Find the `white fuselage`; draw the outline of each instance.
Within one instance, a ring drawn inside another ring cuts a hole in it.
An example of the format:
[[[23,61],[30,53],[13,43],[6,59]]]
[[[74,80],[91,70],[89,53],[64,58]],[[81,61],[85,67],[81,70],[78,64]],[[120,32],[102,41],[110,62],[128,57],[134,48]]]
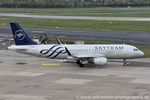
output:
[[[144,53],[135,47],[130,45],[121,44],[117,44],[97,45],[67,45],[53,44],[50,44],[46,45],[29,45],[19,46],[13,45],[7,48],[10,50],[21,52],[29,54],[33,54],[39,56],[47,57],[50,58],[54,58],[59,59],[57,58],[65,59],[69,56],[68,55],[65,48],[66,47],[71,54],[72,55],[76,55],[80,56],[81,55],[83,57],[89,55],[100,55],[106,57],[108,59],[126,59],[142,57],[144,54]]]

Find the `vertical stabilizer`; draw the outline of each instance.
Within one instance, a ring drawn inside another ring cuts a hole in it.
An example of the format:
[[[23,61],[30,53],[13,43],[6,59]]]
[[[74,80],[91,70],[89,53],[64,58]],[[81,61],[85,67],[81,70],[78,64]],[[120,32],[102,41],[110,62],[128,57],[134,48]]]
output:
[[[16,45],[36,45],[37,43],[32,40],[25,32],[18,23],[10,23],[11,28],[12,32],[15,42]]]

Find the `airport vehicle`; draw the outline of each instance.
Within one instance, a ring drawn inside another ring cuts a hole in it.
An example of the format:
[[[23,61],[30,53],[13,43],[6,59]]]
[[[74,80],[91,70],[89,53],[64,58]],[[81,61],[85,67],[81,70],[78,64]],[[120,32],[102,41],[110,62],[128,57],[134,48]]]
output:
[[[134,46],[130,45],[122,44],[109,44],[103,45],[105,44],[95,45],[88,45],[84,44],[80,45],[71,44],[73,45],[67,44],[62,44],[58,39],[58,44],[36,44],[25,32],[18,23],[10,23],[10,24],[12,31],[13,36],[15,41],[15,45],[12,45],[7,48],[10,50],[11,50],[23,53],[50,58],[53,59],[74,59],[79,66],[82,67],[86,64],[104,65],[107,63],[107,59],[123,59],[124,64],[122,65],[126,66],[127,64],[126,58],[127,59],[143,57],[144,55],[144,53]]]

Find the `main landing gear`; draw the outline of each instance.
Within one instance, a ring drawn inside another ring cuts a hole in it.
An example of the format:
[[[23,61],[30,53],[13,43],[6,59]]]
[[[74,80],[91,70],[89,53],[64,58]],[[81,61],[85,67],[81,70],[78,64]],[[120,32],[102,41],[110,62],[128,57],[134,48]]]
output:
[[[123,63],[124,61],[123,66],[127,66],[127,62],[126,59],[123,59]]]
[[[76,60],[78,61],[76,62],[79,66],[81,68],[85,66],[81,63],[81,61],[80,60]]]

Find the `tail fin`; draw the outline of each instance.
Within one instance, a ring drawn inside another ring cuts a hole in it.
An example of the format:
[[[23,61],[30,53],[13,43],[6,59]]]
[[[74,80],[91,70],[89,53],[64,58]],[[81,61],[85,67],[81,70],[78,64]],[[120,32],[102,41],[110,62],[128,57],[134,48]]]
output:
[[[36,45],[37,43],[32,40],[25,32],[18,23],[10,23],[11,28],[12,32],[15,42],[16,45]]]

